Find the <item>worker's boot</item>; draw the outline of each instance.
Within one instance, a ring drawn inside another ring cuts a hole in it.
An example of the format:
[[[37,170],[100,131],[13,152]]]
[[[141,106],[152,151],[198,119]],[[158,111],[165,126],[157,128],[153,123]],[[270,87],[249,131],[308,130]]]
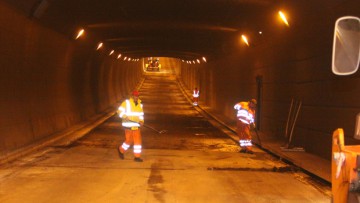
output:
[[[124,159],[124,155],[120,150],[118,146],[117,148],[118,154],[120,159]]]
[[[249,154],[254,154],[254,153],[251,148],[249,149],[250,148],[246,149],[246,153]]]
[[[243,148],[238,152],[243,153],[247,153],[247,150]]]
[[[144,162],[142,161],[144,160],[139,157],[135,157],[134,160],[136,162]]]

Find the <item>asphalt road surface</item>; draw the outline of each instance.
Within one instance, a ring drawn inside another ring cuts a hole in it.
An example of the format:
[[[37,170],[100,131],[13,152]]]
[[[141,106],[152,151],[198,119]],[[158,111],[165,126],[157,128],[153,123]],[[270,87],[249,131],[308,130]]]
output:
[[[331,188],[321,182],[259,149],[255,148],[255,154],[247,154],[239,153],[239,145],[226,132],[192,106],[188,99],[184,96],[171,69],[172,64],[162,61],[163,65],[161,72],[148,73],[140,89],[140,98],[143,102],[145,114],[145,124],[152,128],[141,128],[143,140],[143,163],[133,162],[132,147],[125,153],[125,160],[119,159],[116,149],[124,140],[124,132],[121,126],[121,121],[116,114],[80,139],[67,145],[55,144],[37,152],[23,157],[12,163],[7,164],[0,167],[0,202],[5,203],[15,202],[58,203],[68,202],[75,203],[81,202],[158,203],[207,203],[302,202],[331,202]]]

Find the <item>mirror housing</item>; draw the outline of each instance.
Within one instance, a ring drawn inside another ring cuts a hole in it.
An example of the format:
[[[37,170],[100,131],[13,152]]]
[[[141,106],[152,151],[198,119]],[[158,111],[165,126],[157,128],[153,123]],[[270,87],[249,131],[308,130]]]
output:
[[[360,140],[360,113],[358,113],[356,117],[355,129],[354,138],[358,140]]]
[[[358,70],[359,66],[360,58],[360,18],[351,16],[346,16],[338,19],[335,24],[333,44],[332,63],[332,72],[337,75],[349,75],[354,73]]]

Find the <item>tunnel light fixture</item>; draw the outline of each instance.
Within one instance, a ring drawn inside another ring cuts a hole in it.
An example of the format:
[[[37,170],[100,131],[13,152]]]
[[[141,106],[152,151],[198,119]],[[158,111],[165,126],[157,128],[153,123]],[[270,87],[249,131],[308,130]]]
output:
[[[79,38],[84,34],[85,30],[83,29],[81,29],[78,33],[75,39],[78,39]]]
[[[118,54],[117,59],[120,59],[121,58],[121,54]]]
[[[261,31],[257,32],[261,35],[264,33]]]
[[[129,56],[128,61],[131,61],[131,58]]]
[[[98,45],[96,50],[98,50],[103,47],[103,43],[101,41]]]
[[[126,55],[123,60],[126,61],[127,59]]]
[[[111,50],[110,54],[109,52],[109,56],[113,54],[114,52],[114,50]]]
[[[198,59],[197,58],[197,63],[200,64],[200,60]]]
[[[202,59],[204,62],[208,62],[207,61],[206,57],[202,57]]]
[[[281,11],[278,12],[278,13],[282,21],[289,27],[289,23],[288,22],[285,14]]]
[[[248,47],[249,45],[249,43],[247,37],[245,35],[241,35],[242,40]]]

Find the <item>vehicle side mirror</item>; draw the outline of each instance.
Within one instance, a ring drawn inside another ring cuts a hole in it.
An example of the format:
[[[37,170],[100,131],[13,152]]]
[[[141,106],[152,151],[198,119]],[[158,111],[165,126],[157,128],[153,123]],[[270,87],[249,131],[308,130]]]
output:
[[[354,73],[358,70],[359,66],[360,58],[360,18],[351,16],[346,16],[338,19],[335,24],[333,45],[332,62],[332,72],[337,75],[349,75]]]

